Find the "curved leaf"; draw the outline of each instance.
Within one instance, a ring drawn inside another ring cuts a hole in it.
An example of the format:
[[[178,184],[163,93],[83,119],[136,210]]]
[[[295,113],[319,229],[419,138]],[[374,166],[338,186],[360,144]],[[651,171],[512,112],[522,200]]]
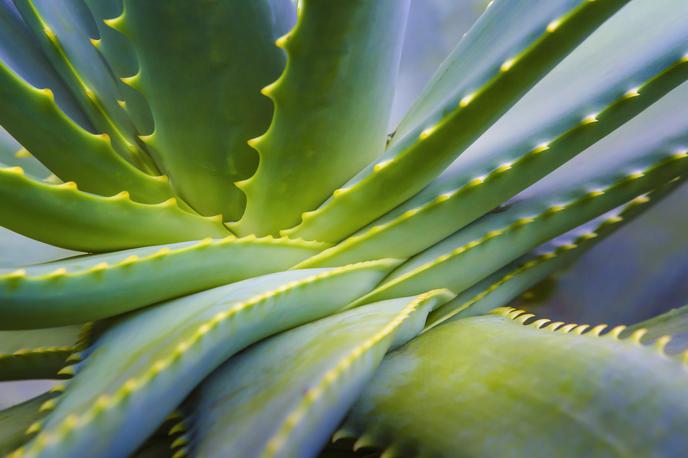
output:
[[[453,296],[444,290],[415,297],[391,300],[354,309],[289,331],[259,344],[227,362],[202,384],[195,395],[188,401],[192,423],[189,433],[184,435],[183,448],[192,449],[193,456],[297,456],[302,457],[315,456],[373,374],[386,352],[405,343],[421,331],[428,312]]]
[[[0,453],[4,456],[23,444],[29,439],[26,432],[29,427],[45,415],[39,411],[40,406],[48,400],[56,396],[52,393],[45,393],[22,403],[0,411]]]
[[[459,293],[537,246],[631,200],[640,195],[685,174],[688,169],[688,151],[680,148],[685,136],[658,140],[651,151],[644,150],[647,145],[640,144],[638,148],[646,153],[641,158],[623,165],[622,171],[611,168],[613,176],[594,170],[568,183],[562,181],[540,184],[522,194],[523,200],[512,205],[502,212],[489,215],[448,238],[410,260],[394,272],[386,282],[361,301],[375,301],[387,298],[413,294],[435,288],[440,285]]]
[[[275,115],[268,131],[249,143],[261,154],[256,174],[237,185],[247,196],[246,209],[240,221],[229,226],[240,234],[269,234],[298,224],[301,213],[314,209],[328,197],[332,190],[342,185],[383,151],[395,80],[398,68],[409,0],[351,0],[340,2],[325,0],[305,0],[300,3],[299,21],[292,31],[278,40],[278,45],[285,49],[288,57],[287,66],[281,77],[262,91],[275,103]]]
[[[147,172],[157,173],[157,169],[137,138],[137,130],[124,109],[118,102],[123,98],[118,83],[111,70],[92,43],[92,39],[98,32],[92,15],[83,0],[13,0],[26,24],[32,31],[46,56],[65,82],[98,133],[106,133],[112,140],[113,148],[123,157],[136,164]]]
[[[549,71],[602,23],[625,4],[628,0],[583,1],[556,20],[556,27],[546,27],[518,54],[504,63],[489,80],[472,92],[459,94],[447,107],[430,120],[428,124],[410,133],[390,148],[377,163],[370,165],[341,188],[335,191],[331,198],[313,212],[304,213],[302,224],[282,233],[304,238],[336,242],[389,211],[418,192],[428,184]]]
[[[681,57],[637,88],[631,95],[624,93],[604,109],[599,111],[592,123],[584,115],[573,123],[573,127],[550,141],[531,148],[525,146],[521,155],[504,155],[496,160],[488,154],[481,154],[476,164],[470,164],[464,169],[462,161],[415,197],[334,247],[309,261],[309,266],[329,266],[377,257],[383,252],[400,258],[414,255],[468,224],[545,176],[648,107],[688,78],[688,59]],[[669,96],[683,98],[684,90]],[[540,135],[528,138],[544,138]]]
[[[78,126],[61,111],[55,103],[52,91],[48,89],[39,90],[22,80],[0,61],[0,124],[21,144],[33,155],[63,181],[76,181],[84,190],[104,195],[112,195],[122,191],[127,191],[139,201],[147,203],[157,203],[170,197],[172,193],[166,178],[147,175],[128,163],[115,152],[109,135],[94,135]]]
[[[136,74],[140,68],[137,56],[132,44],[127,37],[108,25],[107,20],[116,18],[122,14],[123,5],[122,0],[83,0],[93,15],[98,31],[98,38],[91,40],[110,67],[115,76],[119,78],[125,78]],[[117,101],[127,113],[141,134],[149,134],[153,132],[154,126],[151,110],[143,95],[119,79],[118,81],[122,99]]]
[[[580,0],[498,0],[490,3],[483,13],[461,39],[450,54],[436,71],[431,80],[400,122],[394,133],[393,142],[397,141],[418,127],[439,110],[457,98],[457,94],[465,94],[480,86],[499,70],[502,64],[532,43],[550,23],[566,13],[578,4]]]
[[[51,176],[51,172],[37,160],[25,149],[10,136],[5,130],[0,127],[0,167],[7,166],[20,166],[29,175],[38,179],[44,180]]]
[[[125,456],[135,450],[204,377],[237,351],[270,335],[331,314],[370,289],[398,262],[390,259],[332,269],[292,271],[260,277],[186,297],[138,312],[122,320],[107,331],[88,352],[88,356],[38,436],[16,455],[24,457],[97,455],[103,457]]]
[[[339,436],[356,436],[358,447],[375,446],[386,449],[386,456],[527,456],[538,457],[679,456],[688,446],[688,437],[683,433],[688,417],[688,386],[685,363],[666,357],[660,349],[641,346],[635,338],[619,340],[620,327],[599,338],[602,326],[583,333],[589,327],[554,323],[542,328],[549,320],[538,320],[522,326],[532,315],[510,309],[498,309],[498,314],[451,321],[424,334],[398,351],[387,356],[376,376],[355,407]],[[548,440],[532,440],[543,436]]]
[[[549,242],[531,253],[499,270],[462,292],[454,300],[432,313],[428,318],[429,327],[433,327],[448,319],[477,315],[486,313],[495,308],[507,305],[514,299],[556,272],[566,268],[587,251],[629,223],[669,195],[680,185],[678,181],[652,191],[649,195],[640,196],[609,215],[605,215]]]
[[[170,175],[174,187],[191,206],[204,215],[222,214],[226,220],[238,219],[244,207],[244,195],[232,183],[254,173],[258,156],[245,142],[267,129],[272,113],[271,103],[258,91],[278,76],[283,64],[283,53],[274,45],[275,31],[281,18],[273,16],[272,5],[268,0],[208,2],[199,3],[182,0],[135,1],[125,0],[122,15],[107,22],[131,40],[138,55],[139,72],[124,81],[143,94],[150,106],[154,122],[154,132],[142,138],[164,171]]]
[[[75,349],[80,333],[80,325],[39,330],[7,331],[0,331],[0,380],[5,381],[12,380],[63,378],[57,374],[65,365],[65,361]]]
[[[0,60],[32,85],[39,88],[49,88],[54,92],[57,103],[63,111],[84,128],[92,129],[91,124],[64,82],[46,58],[39,44],[22,19],[14,4],[11,0],[4,0],[0,5]]]
[[[293,240],[249,237],[240,240],[230,236],[224,239],[206,239],[199,242],[187,242],[171,245],[147,247],[107,254],[84,256],[22,268],[19,275],[17,269],[0,269],[0,329],[36,328],[71,323],[78,323],[105,318],[140,308],[154,303],[264,274],[285,270],[321,249],[321,244]]]
[[[630,326],[622,335],[629,335],[638,330],[643,329],[647,331],[642,337],[642,341],[646,343],[653,343],[667,334],[672,336],[671,341],[667,344],[666,349],[667,354],[673,355],[688,350],[688,305],[680,308],[674,309],[648,320]]]
[[[215,237],[227,236],[228,232],[216,218],[194,215],[179,208],[176,200],[172,198],[159,204],[144,204],[132,201],[126,191],[109,197],[99,196],[80,191],[73,182],[56,185],[51,185],[32,180],[24,175],[20,167],[0,169],[0,225],[31,238],[65,248],[81,251],[112,251],[134,247],[200,239],[208,236]]]

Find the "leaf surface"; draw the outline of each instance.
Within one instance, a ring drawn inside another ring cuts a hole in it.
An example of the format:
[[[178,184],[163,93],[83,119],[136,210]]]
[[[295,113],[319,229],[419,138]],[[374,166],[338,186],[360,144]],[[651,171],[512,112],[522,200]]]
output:
[[[261,343],[229,361],[215,372],[189,401],[193,421],[189,432],[181,437],[190,438],[183,448],[191,449],[195,456],[235,455],[244,457],[293,456],[315,456],[373,374],[387,351],[406,342],[421,331],[428,312],[453,296],[445,291],[436,291],[416,297],[391,300],[354,309],[286,332]]]
[[[267,336],[331,314],[373,287],[398,261],[382,260],[332,269],[290,271],[252,279],[189,296],[135,313],[117,323],[103,334],[89,351],[86,359],[52,413],[46,420],[43,430],[17,455],[22,456],[74,456],[93,454],[104,457],[127,455],[137,449],[200,381],[233,354]]]
[[[618,340],[619,327],[598,338],[601,327],[585,332],[590,327],[553,323],[543,328],[549,320],[537,320],[525,325],[520,324],[533,316],[513,309],[498,309],[495,314],[450,321],[417,338],[401,349],[387,356],[373,381],[355,406],[339,436],[358,438],[358,446],[376,446],[386,450],[386,456],[531,456],[535,457],[620,456],[679,456],[688,445],[688,439],[682,432],[688,419],[688,389],[686,367],[680,360],[667,357],[661,349],[640,345],[635,338]],[[547,440],[532,440],[542,436]]]
[[[113,253],[84,256],[21,268],[22,277],[18,277],[17,269],[0,269],[0,328],[34,328],[103,319],[165,300],[269,273],[285,270],[320,250],[323,246],[317,243],[282,239],[247,237],[239,240],[231,236],[223,239],[213,239],[133,249]]]
[[[386,139],[386,133],[409,2],[405,0],[354,0],[339,2],[324,0],[305,0],[300,3],[299,19],[295,28],[277,42],[288,55],[287,67],[281,77],[262,91],[275,103],[275,114],[267,132],[249,143],[261,154],[256,174],[237,184],[247,197],[246,210],[240,221],[230,226],[238,233],[270,234],[298,224],[301,213],[313,210],[327,198],[332,190],[340,186],[383,152]]]

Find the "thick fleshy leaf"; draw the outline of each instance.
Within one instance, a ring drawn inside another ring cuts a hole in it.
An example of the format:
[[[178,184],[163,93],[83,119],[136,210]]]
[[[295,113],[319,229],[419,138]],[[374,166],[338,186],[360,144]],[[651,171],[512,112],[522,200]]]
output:
[[[499,0],[491,3],[459,42],[450,54],[440,66],[413,105],[405,115],[394,132],[393,142],[397,141],[426,122],[432,115],[456,98],[456,94],[468,93],[480,86],[498,71],[501,65],[532,43],[549,24],[576,6],[579,0],[515,0],[507,1]],[[526,9],[529,14],[522,14]]]
[[[560,322],[542,328],[550,320],[538,320],[526,325],[521,324],[533,316],[514,309],[498,309],[500,314],[450,321],[428,332],[386,357],[375,377],[356,405],[339,436],[355,436],[359,447],[376,446],[387,450],[385,456],[530,456],[534,457],[678,456],[688,447],[688,437],[683,432],[688,421],[688,383],[685,363],[666,356],[660,348],[644,347],[636,337],[618,340],[619,327],[600,337],[601,326],[584,333],[589,326],[564,325]]]
[[[40,406],[45,402],[56,396],[52,393],[46,393],[16,405],[0,411],[0,453],[4,456],[8,454],[27,441],[30,437],[25,433],[29,427],[45,415],[39,411]]]
[[[102,457],[125,456],[138,448],[144,441],[201,380],[237,351],[270,335],[331,314],[373,287],[398,261],[383,260],[338,268],[294,271],[259,277],[183,298],[141,311],[123,319],[107,330],[87,352],[88,356],[46,422],[42,432],[20,452],[18,456],[73,456],[94,455]]]
[[[0,167],[9,166],[19,166],[30,176],[43,180],[50,176],[51,172],[37,160],[25,149],[10,136],[5,130],[0,127]]]
[[[65,366],[65,361],[71,353],[75,351],[80,332],[81,326],[62,327],[37,330],[7,331],[0,331],[0,381],[10,380],[41,379],[63,378],[58,376],[58,372]]]
[[[84,256],[17,269],[0,269],[0,329],[36,328],[71,323],[78,323],[110,317],[158,302],[264,274],[285,270],[320,250],[323,246],[319,243],[282,239],[247,237],[239,240],[231,236],[224,239],[207,239],[200,241],[133,249],[108,254]]]
[[[25,175],[20,167],[0,168],[0,225],[37,240],[68,249],[93,252],[112,251],[135,247],[201,239],[205,237],[224,237],[229,233],[217,218],[194,215],[181,209],[174,198],[158,204],[143,204],[132,200],[126,191],[110,197],[104,197],[80,191],[73,182],[52,185],[33,180]]]
[[[648,320],[641,322],[629,327],[625,334],[629,335],[633,332],[643,328],[647,331],[642,337],[642,341],[648,343],[652,343],[668,335],[673,338],[667,343],[665,351],[669,354],[676,354],[688,350],[688,305],[679,308],[670,310],[670,311]]]
[[[12,0],[5,0],[0,2],[0,60],[32,85],[42,89],[48,88],[53,91],[57,103],[63,111],[84,128],[93,129],[78,103],[58,74],[47,59],[35,37],[27,27]]]
[[[145,174],[127,162],[114,151],[110,137],[106,135],[94,135],[77,125],[65,115],[55,103],[53,92],[49,89],[37,89],[25,82],[0,61],[0,125],[4,128],[26,149],[63,181],[77,181],[82,189],[102,195],[113,195],[126,190],[139,201],[147,203],[157,203],[171,196],[172,192],[167,179]]]
[[[686,135],[668,138],[659,135],[650,141],[638,143],[632,151],[638,155],[628,160],[629,150],[610,149],[607,154],[607,168],[582,169],[578,177],[548,179],[530,188],[503,211],[491,214],[472,224],[408,261],[387,278],[386,282],[363,300],[369,301],[414,294],[436,288],[438,284],[459,293],[539,245],[627,202],[634,198],[685,174],[688,170],[688,150],[681,149]]]
[[[196,3],[183,0],[132,1],[125,0],[123,14],[107,22],[131,40],[138,55],[139,73],[124,81],[143,94],[150,106],[154,122],[154,133],[141,138],[154,155],[163,170],[168,173],[177,192],[198,211],[206,215],[222,214],[226,220],[238,219],[244,207],[244,196],[231,182],[246,178],[254,172],[258,161],[256,153],[245,142],[266,130],[272,114],[271,102],[259,93],[260,89],[277,78],[283,66],[283,54],[274,44],[275,30],[281,30],[280,22],[285,18],[273,15],[273,4],[266,0],[245,1],[241,0]]]
[[[688,228],[688,213],[675,211],[688,203],[688,186],[684,183],[669,196],[633,222],[599,244],[566,269],[558,272],[522,295],[511,305],[543,314],[558,321],[575,322],[603,322],[612,325],[628,324],[640,322],[684,305],[688,296],[688,283],[683,280],[688,269],[688,240],[684,236]]]
[[[305,213],[301,225],[283,232],[299,237],[336,242],[389,211],[425,187],[560,61],[611,15],[623,6],[628,0],[591,1],[577,1],[575,6],[554,21],[554,26],[543,26],[539,34],[526,43],[515,56],[505,62],[478,87],[471,88],[472,92],[456,94],[445,110],[441,110],[424,125],[412,131],[389,149],[378,162],[370,165],[332,195],[326,202],[313,212]]]
[[[495,308],[508,305],[515,298],[559,271],[569,266],[589,250],[643,214],[678,188],[678,181],[653,191],[648,195],[640,196],[621,208],[596,219],[553,240],[495,272],[458,295],[454,300],[432,313],[428,320],[429,326],[434,326],[448,319],[484,314]]]
[[[275,115],[268,131],[250,143],[260,153],[260,162],[254,176],[238,184],[247,197],[246,210],[240,221],[230,227],[240,234],[269,234],[298,224],[302,213],[316,208],[335,190],[382,153],[386,139],[386,132],[408,9],[409,0],[351,0],[340,2],[325,0],[305,0],[300,3],[298,23],[293,30],[278,41],[288,55],[287,67],[280,78],[262,91],[275,102]]]
[[[108,64],[115,76],[119,78],[126,78],[136,74],[139,69],[139,63],[133,45],[127,37],[108,25],[107,20],[121,16],[123,7],[122,0],[84,0],[94,17],[99,37],[91,41]],[[150,108],[143,95],[122,81],[118,80],[120,91],[122,98],[118,102],[128,114],[138,131],[142,134],[149,134],[153,132],[154,125]]]
[[[82,0],[13,0],[27,25],[33,32],[40,44],[44,53],[65,82],[98,133],[106,133],[111,138],[114,149],[123,157],[134,163],[147,172],[158,173],[154,163],[137,138],[137,129],[119,101],[123,98],[118,81],[109,67],[93,44],[93,38],[99,34],[91,12]]]
[[[688,12],[688,3],[679,4],[674,0],[660,2],[636,1],[625,7],[604,24],[538,84],[484,135],[466,150],[445,173],[419,194],[341,243],[310,261],[312,266],[334,265],[378,257],[380,252],[401,258],[416,254],[481,216],[574,157],[658,100],[688,78],[688,60],[684,57],[688,35],[682,19]],[[653,128],[660,120],[644,118],[644,122],[633,126],[647,136],[656,135]],[[485,13],[482,21],[506,8],[518,8],[518,2],[498,2]],[[688,101],[688,91],[673,91],[670,97],[682,101],[673,106],[672,114]],[[437,74],[443,89],[453,67]],[[449,60],[463,72],[467,70],[458,56]],[[476,177],[480,177],[483,186],[473,186]],[[554,104],[551,96],[555,91],[558,95]],[[557,2],[547,2],[547,7],[554,7]],[[588,116],[595,112],[595,122]]]
[[[436,291],[416,297],[391,300],[354,309],[292,330],[261,343],[229,361],[214,373],[188,402],[189,431],[176,440],[184,448],[189,449],[194,456],[238,456],[247,457],[289,456],[314,457],[332,433],[389,350],[405,343],[421,331],[428,313],[452,297],[448,291]],[[187,421],[181,423],[185,429]]]

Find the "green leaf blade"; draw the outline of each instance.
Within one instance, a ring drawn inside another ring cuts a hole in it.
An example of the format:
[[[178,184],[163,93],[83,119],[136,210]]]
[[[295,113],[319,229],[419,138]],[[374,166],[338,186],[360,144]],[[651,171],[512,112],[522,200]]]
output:
[[[196,456],[214,456],[230,454],[245,456],[314,456],[330,435],[391,346],[399,346],[420,332],[428,312],[452,296],[447,292],[437,292],[413,298],[396,299],[351,310],[295,329],[260,344],[225,364],[208,379],[190,401],[192,423],[190,444]]]
[[[643,346],[633,339],[618,340],[619,328],[599,338],[600,327],[581,335],[589,326],[553,324],[541,329],[549,320],[538,320],[524,326],[520,323],[533,316],[511,309],[499,309],[505,316],[495,314],[452,321],[437,327],[386,358],[370,387],[357,403],[341,434],[359,438],[360,442],[386,449],[388,454],[412,451],[418,455],[453,456],[460,454],[483,456],[677,456],[688,445],[681,431],[688,419],[685,366],[681,361],[667,357],[661,350]],[[532,440],[544,436],[548,440]]]
[[[239,233],[274,234],[280,230],[298,224],[301,213],[314,209],[327,198],[331,191],[344,183],[379,155],[384,149],[386,134],[408,5],[408,0],[355,0],[335,3],[325,0],[307,0],[301,3],[298,23],[292,31],[278,41],[288,55],[287,67],[279,79],[263,91],[275,103],[275,114],[268,132],[250,142],[260,154],[260,162],[255,175],[238,184],[247,197],[246,210],[240,221],[230,226]]]
[[[247,237],[239,240],[231,236],[223,239],[208,239],[200,241],[134,249],[108,254],[84,256],[22,268],[22,277],[17,276],[17,269],[0,269],[0,328],[34,328],[90,321],[114,316],[165,300],[257,276],[288,269],[298,262],[316,253],[322,248],[321,244],[281,239]]]
[[[107,331],[97,342],[53,412],[47,419],[43,431],[23,449],[24,456],[97,454],[126,455],[136,449],[203,378],[233,354],[254,342],[277,332],[329,315],[372,288],[398,261],[382,260],[334,269],[290,271],[257,278],[187,297],[139,312],[123,320]],[[335,298],[329,293],[333,287],[343,292]]]

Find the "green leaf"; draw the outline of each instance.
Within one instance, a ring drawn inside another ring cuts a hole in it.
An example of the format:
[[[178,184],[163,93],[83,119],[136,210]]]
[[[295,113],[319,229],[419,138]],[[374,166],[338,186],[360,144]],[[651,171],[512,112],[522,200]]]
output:
[[[549,0],[533,2],[533,0],[501,1],[491,2],[482,14],[461,39],[451,53],[440,66],[413,105],[404,116],[393,134],[394,143],[423,124],[434,114],[456,98],[457,94],[467,93],[483,84],[496,73],[502,64],[533,42],[552,21],[560,17],[579,4],[580,0]]]
[[[236,352],[270,335],[331,314],[373,287],[398,261],[383,260],[332,269],[290,271],[252,279],[189,296],[138,312],[120,321],[104,333],[95,344],[40,433],[19,455],[27,457],[54,455],[70,456],[105,455],[126,456],[138,447],[203,378]]]
[[[265,341],[231,359],[204,382],[189,401],[190,432],[184,435],[189,441],[184,447],[192,450],[193,456],[315,456],[373,375],[386,352],[408,341],[422,330],[428,312],[452,297],[448,291],[437,291],[416,297],[391,300],[358,308],[297,328]]]
[[[77,181],[83,190],[103,195],[113,195],[122,191],[127,191],[139,201],[147,203],[157,203],[170,197],[172,193],[166,178],[147,175],[128,163],[115,152],[108,135],[95,135],[81,128],[66,116],[56,105],[52,91],[48,89],[39,90],[22,80],[0,61],[0,124],[33,155],[63,181]]]
[[[177,192],[199,212],[206,215],[222,214],[226,220],[238,219],[244,207],[244,195],[231,183],[252,175],[257,164],[257,153],[246,144],[247,140],[258,135],[267,128],[272,112],[271,102],[260,94],[260,89],[277,77],[283,68],[283,54],[274,44],[274,29],[279,27],[280,18],[273,18],[272,5],[266,0],[245,1],[241,0],[196,3],[183,0],[133,1],[126,0],[122,15],[107,22],[130,39],[138,55],[139,73],[124,80],[144,95],[152,111],[155,129],[152,134],[142,138],[163,170],[168,173]]]
[[[466,153],[469,157],[462,157],[444,174],[418,195],[326,252],[309,261],[309,266],[331,266],[379,257],[381,253],[401,258],[414,255],[468,224],[545,176],[648,107],[688,78],[688,58],[669,56],[676,59],[629,94],[625,88],[637,80],[633,74],[621,83],[614,86],[610,93],[618,97],[597,113],[594,123],[581,114],[581,107],[597,106],[605,99],[598,94],[594,103],[582,97],[576,100],[576,110],[570,110],[580,116],[569,120],[570,128],[559,135],[541,132],[529,135],[526,143],[535,138],[556,138],[539,145],[510,146],[473,152],[475,144]],[[614,61],[600,70],[608,73],[617,66]],[[589,67],[589,62],[572,59],[579,66]],[[477,176],[484,186],[475,186]],[[568,75],[577,74],[566,66]],[[560,87],[569,87],[564,82],[558,81]],[[548,87],[547,95],[555,90]],[[579,56],[577,50],[570,58]],[[602,60],[594,55],[594,61]]]
[[[332,197],[316,210],[304,214],[302,224],[282,233],[305,238],[336,242],[384,214],[415,194],[427,185],[548,72],[602,23],[625,4],[627,0],[582,1],[558,19],[555,27],[542,28],[541,33],[491,75],[490,79],[468,93],[459,94],[424,126],[411,132],[391,147],[377,163],[370,165],[341,188],[335,191]]]
[[[522,197],[504,211],[492,214],[467,227],[410,260],[394,272],[385,282],[361,301],[375,301],[388,298],[414,294],[441,286],[459,293],[535,247],[649,191],[682,175],[688,170],[688,152],[680,147],[686,135],[669,138],[660,137],[647,144],[638,144],[641,158],[613,167],[605,167],[610,172],[602,173],[595,169],[589,171],[582,168],[576,177],[571,176],[568,183],[560,177],[551,177],[527,191]],[[629,151],[610,150],[608,157],[624,161]]]
[[[285,270],[320,250],[323,246],[319,243],[282,239],[247,237],[239,240],[231,236],[224,239],[206,239],[199,242],[187,242],[171,245],[147,247],[99,255],[84,256],[17,269],[0,269],[0,329],[36,328],[71,323],[78,323],[105,318],[140,308],[154,303],[264,274]]]
[[[98,32],[91,13],[82,0],[15,0],[15,4],[25,22],[35,35],[44,53],[65,82],[98,133],[106,133],[112,139],[114,149],[123,157],[136,164],[147,172],[158,173],[147,152],[142,149],[137,137],[138,132],[125,110],[118,102],[123,98],[119,87],[119,83],[91,40]]]
[[[285,49],[288,57],[287,66],[281,77],[262,91],[275,103],[275,115],[268,131],[249,143],[260,153],[260,162],[254,176],[237,184],[247,197],[246,210],[240,221],[229,226],[238,233],[270,234],[299,223],[301,213],[313,210],[327,198],[332,190],[340,186],[382,153],[384,149],[396,75],[398,68],[409,0],[352,0],[341,2],[325,0],[305,0],[300,3],[299,22],[291,32],[278,40],[278,45]]]
[[[223,237],[229,233],[216,218],[206,218],[189,213],[179,208],[174,197],[159,204],[144,204],[133,201],[125,191],[109,198],[78,191],[74,182],[52,185],[35,181],[24,175],[20,167],[0,169],[0,200],[1,204],[0,225],[31,238],[65,248],[81,251],[112,251],[135,247],[201,239],[205,237]]]
[[[27,429],[45,415],[39,411],[40,406],[47,401],[56,396],[52,393],[45,393],[19,404],[0,411],[0,453],[5,456],[24,443],[30,438],[26,433]]]
[[[0,331],[0,381],[13,380],[63,378],[58,375],[58,371],[62,369],[68,356],[75,350],[80,330],[80,326],[63,327],[38,330],[6,331]]]
[[[671,340],[667,343],[666,350],[667,354],[673,355],[688,350],[688,305],[679,308],[673,309],[665,313],[645,321],[630,326],[622,335],[629,335],[633,332],[642,329],[647,331],[642,337],[643,343],[653,343],[666,336],[671,336]]]
[[[139,65],[135,50],[129,39],[107,24],[107,20],[116,18],[122,14],[122,0],[84,0],[94,17],[100,38],[91,41],[109,65],[114,75],[119,78],[125,78],[136,74],[139,69]],[[127,113],[141,134],[149,134],[153,132],[154,125],[149,106],[143,95],[122,81],[118,80],[120,92],[123,98],[118,102]]]
[[[386,357],[376,376],[355,406],[339,436],[357,436],[359,448],[368,445],[386,449],[385,456],[527,456],[538,457],[679,456],[688,446],[688,437],[683,432],[688,421],[688,386],[685,363],[666,356],[660,349],[641,346],[635,338],[618,340],[621,326],[598,338],[602,325],[582,334],[589,327],[554,323],[542,328],[549,320],[538,320],[522,326],[532,315],[510,309],[497,309],[500,313],[451,321],[428,332]]]
[[[55,94],[56,100],[61,109],[80,125],[91,130],[92,127],[74,97],[50,63],[47,59],[35,37],[26,26],[13,3],[9,1],[0,3],[0,61],[2,61],[35,87],[44,88],[50,88]]]
[[[495,308],[507,305],[519,295],[527,291],[556,272],[566,268],[594,246],[634,220],[674,191],[681,184],[680,180],[653,191],[648,195],[640,196],[609,215],[605,215],[549,242],[536,250],[499,270],[464,291],[453,300],[432,313],[428,320],[428,326],[432,327],[448,319],[484,314]]]
[[[0,127],[0,167],[9,166],[19,166],[29,175],[40,180],[44,180],[50,176],[51,172],[47,169],[26,150],[19,145],[5,130]]]

